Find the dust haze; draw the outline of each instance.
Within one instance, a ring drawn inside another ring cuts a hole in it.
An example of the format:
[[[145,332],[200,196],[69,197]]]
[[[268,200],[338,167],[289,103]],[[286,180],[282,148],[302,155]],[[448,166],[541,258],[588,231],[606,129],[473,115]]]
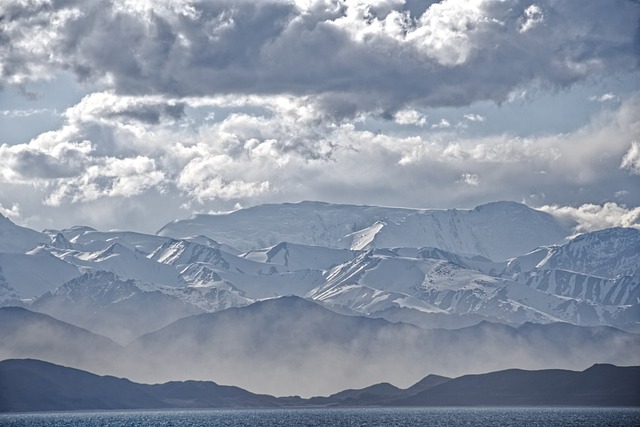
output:
[[[295,296],[263,301],[250,306],[183,318],[159,330],[140,337],[125,347],[87,331],[43,315],[21,310],[18,323],[13,309],[2,308],[0,358],[36,358],[97,373],[125,377],[137,382],[150,383],[194,379],[238,386],[254,392],[282,396],[298,395],[305,397],[331,394],[349,388],[360,388],[381,382],[388,382],[405,389],[430,373],[453,377],[471,373],[481,373],[516,367],[526,369],[560,368],[582,370],[596,363],[610,363],[618,365],[640,365],[640,336],[606,327],[582,327],[565,324],[534,325],[526,324],[518,328],[485,322],[456,330],[422,329],[412,325],[338,314]]]

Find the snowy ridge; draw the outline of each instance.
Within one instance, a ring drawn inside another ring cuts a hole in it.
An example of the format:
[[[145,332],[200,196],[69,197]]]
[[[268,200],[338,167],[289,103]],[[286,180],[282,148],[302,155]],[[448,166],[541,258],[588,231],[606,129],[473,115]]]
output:
[[[292,270],[313,269],[319,269],[324,270],[353,259],[355,255],[353,251],[342,249],[329,248],[320,246],[311,246],[282,242],[272,247],[248,252],[242,255],[243,258],[257,262],[280,265]]]
[[[640,231],[628,229],[610,229],[586,234],[561,244],[563,229],[552,217],[519,204],[507,202],[491,203],[469,211],[457,210],[430,211],[304,202],[296,204],[263,205],[223,215],[202,215],[187,221],[177,221],[164,228],[161,234],[184,233],[185,239],[123,231],[101,232],[85,226],[29,234],[13,247],[28,247],[35,235],[49,241],[21,252],[0,252],[0,304],[22,304],[68,317],[92,330],[110,316],[119,316],[133,322],[140,318],[137,329],[124,324],[129,339],[158,325],[147,318],[165,310],[178,316],[190,313],[212,312],[274,297],[290,295],[304,297],[351,314],[402,320],[424,327],[451,328],[469,325],[482,319],[509,324],[567,322],[579,325],[607,325],[640,332]],[[240,253],[229,244],[251,247],[269,241],[265,246]],[[522,251],[504,261],[490,261],[499,254],[510,254],[520,247]],[[15,234],[24,232],[12,223],[4,222]]]
[[[554,269],[550,270],[539,270],[531,271],[521,275],[518,280],[535,289],[561,296],[590,301],[606,305],[632,305],[640,303],[640,275],[632,276],[619,276],[614,279],[610,279],[586,275],[565,270]]]
[[[101,250],[87,252],[75,250],[58,250],[54,248],[48,248],[49,252],[68,263],[78,266],[81,271],[104,271],[113,272],[118,276],[167,285],[175,285],[179,279],[175,268],[150,260],[143,253],[133,251],[119,243],[112,243],[106,248]]]
[[[252,302],[232,292],[214,286],[204,287],[173,287],[144,282],[132,279],[124,279],[111,272],[93,271],[82,275],[43,295],[34,301],[31,308],[68,322],[109,337],[121,343],[126,343],[151,330],[158,329],[180,318],[191,315],[245,305]]]
[[[32,249],[41,244],[49,242],[48,236],[27,228],[16,225],[6,217],[0,214],[0,252],[7,253],[24,253]]]
[[[511,202],[497,202],[481,206],[471,210],[424,210],[329,204],[316,202],[302,202],[296,204],[262,205],[225,214],[215,215],[199,215],[187,220],[175,221],[162,228],[157,235],[179,238],[200,234],[239,249],[247,251],[270,247],[282,242],[360,250],[373,248],[400,247],[422,247],[429,246],[461,254],[482,256],[498,261],[522,254],[539,246],[562,242],[571,231],[549,214],[531,209],[524,205]]]
[[[538,267],[542,269],[563,269],[601,277],[612,278],[619,276],[628,276],[640,273],[640,230],[632,228],[612,228],[579,235],[567,244],[551,248],[546,258],[539,263]]]
[[[24,254],[12,253],[0,253],[0,267],[7,284],[11,287],[23,298],[34,298],[56,287],[78,275],[78,267],[56,257],[41,247],[39,247]]]
[[[125,231],[110,231],[102,232],[89,227],[72,227],[72,228],[59,231],[53,230],[44,231],[52,237],[52,246],[59,247],[55,243],[55,239],[59,239],[58,235],[74,246],[65,249],[73,248],[96,252],[103,250],[115,243],[125,247],[129,250],[143,254],[148,254],[164,243],[169,239],[157,236],[140,233]]]

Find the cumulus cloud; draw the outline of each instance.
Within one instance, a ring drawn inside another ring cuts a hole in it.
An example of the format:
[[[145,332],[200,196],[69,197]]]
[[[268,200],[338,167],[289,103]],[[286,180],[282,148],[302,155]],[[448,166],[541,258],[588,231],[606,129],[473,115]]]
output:
[[[631,147],[624,156],[621,163],[620,168],[628,170],[632,174],[636,175],[640,175],[640,143],[635,141],[631,143]]]
[[[526,8],[524,12],[524,16],[521,18],[519,32],[524,33],[531,30],[537,26],[544,21],[544,14],[542,10],[538,5],[533,4]]]
[[[54,206],[59,206],[64,199],[69,198],[73,202],[82,202],[91,201],[105,197],[130,197],[138,195],[164,181],[164,173],[156,168],[155,160],[140,156],[134,158],[117,159],[109,157],[98,160],[77,176],[59,182],[56,189],[46,198],[45,203]]]
[[[199,157],[192,160],[186,165],[177,178],[177,187],[181,190],[185,191],[188,195],[201,201],[209,199],[235,200],[249,198],[265,193],[269,188],[269,181],[257,182],[246,182],[240,178],[225,179],[221,175],[225,169],[225,164],[231,163],[232,159],[226,155],[213,155],[206,157]],[[229,171],[225,171],[227,176]]]
[[[636,1],[604,0],[584,2],[475,0],[471,1],[333,0],[202,1],[120,0],[26,0],[0,3],[0,72],[2,84],[25,89],[30,82],[46,80],[62,73],[72,73],[91,93],[61,113],[62,125],[27,142],[0,146],[0,201],[38,222],[57,211],[60,218],[78,223],[89,217],[97,224],[117,225],[118,218],[155,228],[186,210],[226,210],[234,206],[304,199],[425,207],[466,207],[496,199],[524,200],[536,205],[580,206],[615,199],[619,204],[639,205],[640,145],[640,102],[636,96],[603,105],[603,112],[584,127],[563,133],[520,137],[501,131],[479,137],[466,133],[485,120],[482,100],[500,103],[526,98],[532,89],[554,92],[603,75],[637,70],[637,35],[640,12]],[[45,110],[23,108],[0,111],[3,116],[29,116]],[[474,112],[433,110],[440,107],[472,106]],[[610,101],[613,92],[606,90],[595,101]],[[367,123],[385,121],[375,133]],[[152,213],[156,224],[143,220]]]
[[[327,123],[315,107],[294,96],[185,98],[160,98],[102,93],[88,96],[64,113],[66,122],[59,130],[44,133],[26,144],[0,145],[0,200],[8,206],[19,200],[23,214],[41,210],[23,202],[17,195],[30,193],[43,199],[48,207],[61,207],[60,216],[75,210],[74,206],[99,206],[101,222],[110,211],[116,219],[123,205],[117,201],[125,198],[136,207],[135,216],[157,218],[157,224],[145,226],[155,228],[174,218],[182,207],[202,211],[230,209],[236,204],[249,205],[257,203],[312,199],[340,202],[427,207],[471,207],[489,200],[524,200],[536,205],[578,206],[607,199],[638,206],[637,175],[627,173],[634,167],[638,145],[640,122],[640,97],[629,98],[612,111],[603,111],[586,126],[566,134],[523,137],[503,134],[475,137],[449,130],[445,133],[432,131],[404,134],[374,132],[346,122]],[[208,108],[232,109],[223,118],[182,126],[191,118],[161,113],[170,105],[184,105],[183,109]],[[161,120],[139,120],[135,114],[119,114],[140,109],[158,111]],[[112,206],[103,204],[101,200],[112,200]]]
[[[53,179],[70,177],[82,170],[85,165],[86,155],[92,151],[92,147],[89,141],[65,141],[63,137],[71,131],[68,127],[57,133],[46,133],[27,144],[10,145],[4,144],[0,146],[0,162],[3,166],[0,170],[0,176],[4,182],[27,183],[41,179]]]
[[[592,204],[584,204],[578,207],[547,205],[539,209],[547,212],[561,219],[577,223],[575,230],[578,233],[589,232],[611,227],[631,227],[640,229],[640,207],[628,208],[623,205],[619,205],[614,202],[609,202],[602,205]]]
[[[10,206],[12,207],[4,207],[0,202],[0,214],[6,216],[4,217],[13,218],[20,218],[21,214],[20,207],[18,203],[15,203]]]
[[[428,120],[427,116],[424,115],[415,110],[411,109],[397,111],[394,116],[394,121],[399,124],[404,125],[409,125],[424,126],[427,124]]]
[[[62,70],[72,71],[81,81],[89,81],[125,95],[162,94],[173,96],[214,96],[226,94],[289,94],[312,97],[332,117],[354,116],[362,112],[394,113],[410,106],[459,106],[482,100],[505,101],[514,90],[531,83],[553,88],[565,87],[599,73],[635,69],[637,62],[635,39],[639,12],[636,3],[626,0],[599,0],[583,4],[542,0],[535,4],[522,0],[511,2],[492,0],[426,2],[421,8],[407,1],[324,0],[243,2],[182,0],[177,2],[117,0],[112,2],[51,0],[44,2],[34,0],[2,4],[0,28],[0,72],[5,83],[19,85],[37,79],[45,79]],[[155,121],[157,111],[153,110],[137,117]],[[544,23],[546,31],[534,31]]]

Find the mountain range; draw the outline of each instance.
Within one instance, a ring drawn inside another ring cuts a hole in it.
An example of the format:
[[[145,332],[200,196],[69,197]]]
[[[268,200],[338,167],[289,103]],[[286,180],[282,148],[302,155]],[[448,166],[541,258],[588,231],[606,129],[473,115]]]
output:
[[[308,399],[293,397],[280,398],[252,393],[237,387],[219,385],[213,382],[196,381],[174,382],[150,385],[135,383],[126,379],[109,376],[100,376],[80,370],[31,359],[11,359],[0,362],[0,412],[95,410],[118,409],[217,408],[262,408],[318,406],[486,406],[640,406],[640,367],[619,367],[611,365],[595,365],[581,372],[566,370],[549,370],[529,371],[512,369],[479,375],[470,375],[454,378],[430,375],[407,389],[401,389],[387,383],[376,384],[359,390],[345,390],[327,397],[315,397]]]
[[[597,363],[640,366],[640,259],[640,229],[612,228],[575,235],[574,224],[515,202],[494,202],[468,210],[424,210],[302,202],[259,206],[226,213],[202,215],[169,223],[153,235],[131,231],[100,231],[84,226],[34,231],[0,217],[0,359],[32,358],[141,382],[205,380],[234,385],[267,395],[324,395],[386,382],[405,388],[431,372],[451,377],[513,368],[582,370]]]

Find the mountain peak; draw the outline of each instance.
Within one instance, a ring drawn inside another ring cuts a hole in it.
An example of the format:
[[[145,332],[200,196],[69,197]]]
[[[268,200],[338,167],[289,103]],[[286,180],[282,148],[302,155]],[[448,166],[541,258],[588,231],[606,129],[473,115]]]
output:
[[[31,229],[23,227],[17,225],[7,217],[1,214],[0,215],[0,252],[20,253],[24,253],[31,249],[32,249],[41,244],[49,243],[50,239],[46,235]]]
[[[527,211],[534,210],[526,205],[518,202],[512,201],[495,201],[479,205],[472,210],[477,212],[486,211],[492,211],[492,212],[509,210],[514,211]]]
[[[181,239],[200,234],[245,252],[268,248],[283,242],[306,245],[345,249],[431,246],[469,256],[480,255],[493,260],[503,260],[525,253],[537,247],[561,242],[570,233],[570,229],[562,225],[551,215],[515,202],[496,202],[480,206],[474,210],[431,210],[335,204],[322,202],[304,201],[295,203],[260,205],[219,215],[200,215],[191,219],[173,222],[164,226],[157,234],[163,236]]]

